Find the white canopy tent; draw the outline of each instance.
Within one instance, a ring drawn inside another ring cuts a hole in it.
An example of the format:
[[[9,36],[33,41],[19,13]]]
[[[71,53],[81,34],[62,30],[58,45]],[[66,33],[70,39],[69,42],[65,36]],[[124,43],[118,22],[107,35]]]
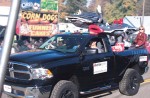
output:
[[[0,6],[0,25],[3,26],[7,26],[8,19],[10,10],[10,7],[2,6]]]
[[[88,32],[88,29],[86,28],[82,28],[78,27],[71,23],[58,23],[59,27],[59,30],[62,31],[68,32],[69,31],[73,33],[74,32],[78,30],[78,31],[87,32]]]
[[[141,26],[142,16],[126,16],[123,20],[123,22],[132,26],[138,27],[137,28]],[[145,33],[149,35],[150,35],[150,16],[144,16],[144,22],[143,26],[145,27]]]

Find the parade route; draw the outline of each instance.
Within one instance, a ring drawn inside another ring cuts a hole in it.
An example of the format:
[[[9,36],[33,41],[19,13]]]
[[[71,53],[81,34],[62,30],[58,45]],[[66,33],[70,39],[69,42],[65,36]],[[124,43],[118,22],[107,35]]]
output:
[[[139,91],[136,95],[132,96],[128,96],[124,95],[121,94],[118,89],[112,91],[108,91],[103,93],[104,92],[100,92],[94,95],[89,96],[85,96],[81,98],[150,98],[150,92],[149,94],[150,88],[150,70],[148,70],[148,72],[143,75],[144,80],[143,84],[142,82],[139,90]],[[148,65],[150,68],[150,62],[149,60],[149,65]]]
[[[128,96],[120,94],[119,90],[116,90],[104,93],[95,95],[94,96],[86,97],[82,97],[85,98],[149,98],[150,94],[149,92],[150,90],[150,80],[149,82],[150,79],[146,79],[145,82],[141,83],[141,85],[139,91],[136,95],[132,96]]]

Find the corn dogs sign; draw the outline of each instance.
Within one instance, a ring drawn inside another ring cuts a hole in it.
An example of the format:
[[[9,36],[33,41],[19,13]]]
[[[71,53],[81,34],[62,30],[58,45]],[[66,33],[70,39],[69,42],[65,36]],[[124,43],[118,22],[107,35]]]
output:
[[[43,13],[35,13],[30,11],[26,12],[28,11],[22,11],[21,15],[23,19],[28,20],[30,24],[31,22],[32,24],[31,19],[33,21],[34,20],[33,24],[35,22],[36,23],[40,23],[38,22],[42,23],[44,22],[45,23],[55,23],[57,19],[58,15],[57,17],[57,14]]]
[[[25,21],[29,23],[27,24],[47,24],[52,23],[56,24],[57,23],[57,19],[58,15],[57,14],[49,13],[37,13],[29,11],[22,11],[21,16],[22,22],[26,22]]]
[[[56,32],[57,34],[57,14],[43,13],[37,13],[29,11],[22,11],[21,14],[21,18],[22,19],[18,20],[19,33],[18,33],[19,35],[28,36],[37,36],[41,37],[54,35]],[[20,21],[20,25],[19,23]]]
[[[58,14],[57,4],[56,0],[51,0],[50,4],[51,3],[55,3],[52,5],[56,5],[54,6],[53,6],[48,9],[46,8],[49,8],[45,5],[43,5],[45,1],[46,0],[41,0],[41,3],[40,0],[37,0],[36,4],[34,4],[33,0],[28,0],[28,2],[22,2],[25,0],[22,0],[21,8],[20,17],[18,20],[17,24],[16,31],[18,35],[29,36],[35,36],[40,37],[51,36],[55,34],[57,34],[57,30],[58,30],[57,26]],[[39,6],[38,7],[38,8],[35,7]],[[56,2],[51,2],[54,1]],[[29,5],[30,3],[30,7]]]

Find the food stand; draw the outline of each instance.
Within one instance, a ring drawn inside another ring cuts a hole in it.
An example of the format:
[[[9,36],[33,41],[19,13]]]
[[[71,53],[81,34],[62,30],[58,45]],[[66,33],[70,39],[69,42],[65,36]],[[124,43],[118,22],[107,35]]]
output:
[[[16,28],[16,34],[20,36],[38,37],[49,37],[53,35],[58,33],[58,28],[57,24],[58,18],[58,1],[56,0],[22,0],[21,3],[21,7],[17,23]]]

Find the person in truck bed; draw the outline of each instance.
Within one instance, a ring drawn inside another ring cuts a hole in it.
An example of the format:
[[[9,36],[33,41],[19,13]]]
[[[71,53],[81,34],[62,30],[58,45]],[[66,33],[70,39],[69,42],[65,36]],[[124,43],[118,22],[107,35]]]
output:
[[[139,29],[139,32],[134,41],[135,47],[144,47],[147,40],[147,35],[145,33],[145,29],[142,25]]]

